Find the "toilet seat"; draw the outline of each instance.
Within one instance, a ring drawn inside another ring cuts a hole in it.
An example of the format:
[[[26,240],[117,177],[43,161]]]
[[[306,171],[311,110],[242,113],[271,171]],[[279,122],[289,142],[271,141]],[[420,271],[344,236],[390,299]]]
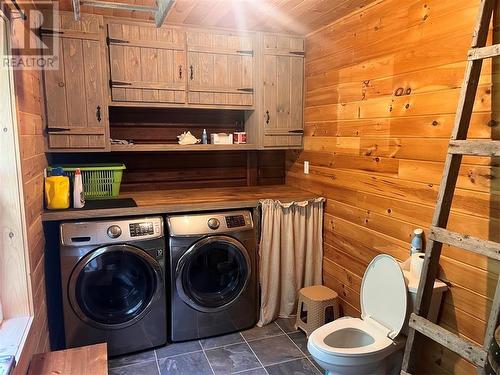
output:
[[[366,356],[372,354],[378,354],[389,349],[394,344],[393,340],[386,335],[384,331],[374,325],[367,322],[362,319],[349,317],[336,320],[317,329],[310,335],[309,342],[313,347],[327,355],[329,354],[335,356],[349,357]],[[328,345],[324,339],[328,340],[328,336],[341,332],[343,330],[357,330],[372,338],[373,342],[366,345],[343,347],[340,345],[335,346],[335,341],[334,337]]]
[[[313,358],[319,356],[331,363],[348,361],[354,357],[359,362],[370,362],[378,360],[401,347],[394,340],[402,329],[407,315],[407,289],[403,273],[397,261],[388,254],[380,254],[373,259],[368,266],[363,277],[361,288],[361,313],[362,319],[354,318],[344,318],[338,319],[315,330],[309,337],[308,344]]]

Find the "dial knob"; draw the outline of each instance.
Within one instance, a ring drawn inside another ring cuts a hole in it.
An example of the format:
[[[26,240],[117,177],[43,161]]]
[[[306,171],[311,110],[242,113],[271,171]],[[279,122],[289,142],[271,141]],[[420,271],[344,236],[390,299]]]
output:
[[[213,230],[214,230],[218,229],[220,225],[220,221],[218,219],[214,218],[210,218],[208,221],[208,227]]]
[[[109,227],[108,226],[107,233],[108,237],[113,238],[118,238],[122,233],[122,232],[121,228],[117,225],[113,225]]]

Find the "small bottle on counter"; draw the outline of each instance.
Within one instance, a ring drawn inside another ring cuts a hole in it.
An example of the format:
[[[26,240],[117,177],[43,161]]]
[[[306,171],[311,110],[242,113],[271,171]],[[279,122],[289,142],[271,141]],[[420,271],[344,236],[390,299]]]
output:
[[[410,256],[416,253],[422,252],[422,246],[423,248],[422,242],[422,238],[423,230],[419,228],[418,228],[414,230],[410,248]]]
[[[75,171],[73,189],[73,207],[76,208],[83,208],[85,204],[84,192],[83,187],[81,172],[79,168],[78,167]]]
[[[206,129],[203,129],[202,138],[202,144],[208,144],[208,140],[207,133]]]

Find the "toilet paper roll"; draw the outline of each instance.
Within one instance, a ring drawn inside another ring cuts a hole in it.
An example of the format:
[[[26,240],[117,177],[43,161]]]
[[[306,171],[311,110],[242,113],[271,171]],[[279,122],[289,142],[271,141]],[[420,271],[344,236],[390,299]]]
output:
[[[414,276],[419,279],[422,271],[424,260],[425,254],[423,253],[416,253],[411,256],[410,271],[410,273]]]

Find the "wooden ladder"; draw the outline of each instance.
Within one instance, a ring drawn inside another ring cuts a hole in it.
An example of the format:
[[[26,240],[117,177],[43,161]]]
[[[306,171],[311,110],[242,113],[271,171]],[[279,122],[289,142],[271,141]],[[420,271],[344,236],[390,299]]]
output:
[[[403,359],[401,375],[408,375],[415,372],[420,353],[418,349],[423,339],[427,337],[456,353],[476,366],[478,374],[484,374],[484,369],[487,363],[488,349],[498,323],[500,308],[500,278],[498,281],[482,347],[453,333],[427,320],[435,279],[438,273],[441,250],[444,243],[495,259],[500,261],[500,244],[490,241],[486,241],[463,234],[452,232],[446,229],[457,179],[463,155],[486,156],[500,156],[500,141],[467,140],[467,135],[480,76],[483,59],[500,56],[500,44],[486,46],[490,23],[497,0],[481,0],[479,13],[473,36],[472,46],[469,50],[464,79],[460,94],[457,112],[446,159],[429,236],[425,253],[425,258],[416,299],[415,308],[409,319],[410,327]]]

